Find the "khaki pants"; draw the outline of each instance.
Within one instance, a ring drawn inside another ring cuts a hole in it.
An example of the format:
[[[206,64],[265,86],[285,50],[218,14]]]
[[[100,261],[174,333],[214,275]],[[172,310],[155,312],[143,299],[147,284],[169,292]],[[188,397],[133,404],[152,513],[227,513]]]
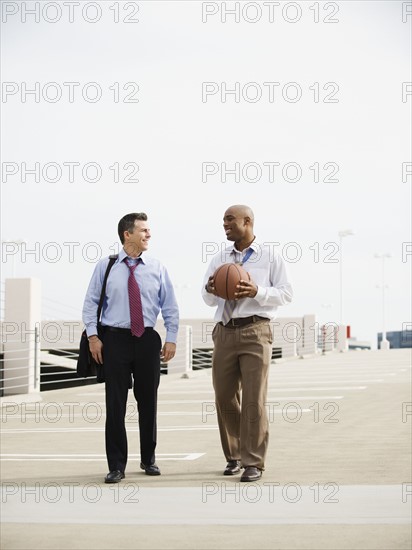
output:
[[[260,321],[243,327],[226,328],[219,323],[214,327],[213,334],[214,347],[212,365],[213,382],[222,449],[227,460],[240,460],[243,467],[254,466],[263,470],[268,443],[269,431],[266,406],[268,375],[272,349],[272,335],[269,321]]]

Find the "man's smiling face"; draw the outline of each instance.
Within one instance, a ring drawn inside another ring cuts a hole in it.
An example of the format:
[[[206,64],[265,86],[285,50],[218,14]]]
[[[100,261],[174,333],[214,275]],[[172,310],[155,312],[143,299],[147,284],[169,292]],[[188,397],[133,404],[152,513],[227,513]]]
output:
[[[223,220],[223,226],[226,236],[229,241],[237,241],[243,238],[246,232],[247,225],[244,218],[239,210],[233,207],[226,210]]]

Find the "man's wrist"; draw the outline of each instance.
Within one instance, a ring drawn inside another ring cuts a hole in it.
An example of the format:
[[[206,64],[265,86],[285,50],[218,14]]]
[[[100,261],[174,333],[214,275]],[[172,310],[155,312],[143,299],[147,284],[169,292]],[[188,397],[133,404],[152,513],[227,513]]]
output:
[[[88,338],[89,343],[90,341],[94,341],[98,339],[98,335],[96,334],[92,335],[91,334]]]

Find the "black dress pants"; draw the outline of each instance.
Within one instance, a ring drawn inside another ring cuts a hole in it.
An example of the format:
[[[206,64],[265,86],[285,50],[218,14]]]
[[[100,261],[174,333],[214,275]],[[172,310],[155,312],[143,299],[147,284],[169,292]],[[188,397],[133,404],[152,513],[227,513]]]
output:
[[[146,328],[144,334],[140,337],[134,337],[129,330],[111,330],[109,326],[103,328],[103,350],[106,402],[106,417],[105,432],[106,452],[109,471],[117,470],[124,472],[127,464],[128,448],[125,420],[128,392],[130,386],[131,374],[133,378],[133,390],[137,403],[139,419],[140,450],[141,460],[146,466],[155,463],[155,450],[157,438],[157,424],[156,420],[157,406],[157,394],[160,378],[160,361],[161,339],[158,333],[152,328]]]

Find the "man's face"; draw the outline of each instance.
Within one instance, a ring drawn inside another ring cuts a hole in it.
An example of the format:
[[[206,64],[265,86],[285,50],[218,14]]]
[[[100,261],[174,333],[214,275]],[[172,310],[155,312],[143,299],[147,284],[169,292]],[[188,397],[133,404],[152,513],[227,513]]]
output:
[[[133,232],[125,231],[125,240],[124,244],[136,255],[148,249],[149,241],[151,237],[150,230],[147,221],[135,220],[134,228]]]
[[[224,214],[223,222],[223,226],[226,236],[229,241],[237,241],[244,237],[246,230],[245,218],[239,214],[241,213],[230,207]]]

